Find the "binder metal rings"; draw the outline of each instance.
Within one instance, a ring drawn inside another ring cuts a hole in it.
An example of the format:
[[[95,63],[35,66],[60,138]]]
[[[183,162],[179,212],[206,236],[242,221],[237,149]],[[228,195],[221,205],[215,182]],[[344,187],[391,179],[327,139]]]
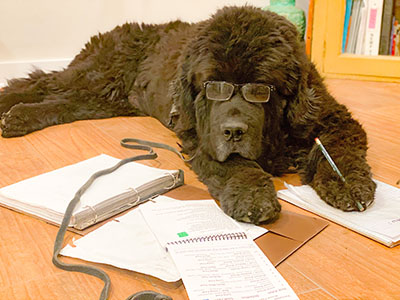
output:
[[[90,223],[95,224],[96,224],[98,219],[98,215],[96,210],[93,206],[87,205],[84,207],[87,208],[91,210],[93,212],[94,216],[91,220]]]
[[[128,189],[134,191],[137,197],[138,198],[134,201],[127,204],[130,207],[132,207],[136,205],[140,202],[141,198],[139,193],[136,188],[132,187],[131,187]]]
[[[173,181],[172,185],[167,187],[164,187],[164,189],[168,190],[173,188],[177,183],[177,179],[172,173],[168,172],[165,174],[168,175],[172,177]]]

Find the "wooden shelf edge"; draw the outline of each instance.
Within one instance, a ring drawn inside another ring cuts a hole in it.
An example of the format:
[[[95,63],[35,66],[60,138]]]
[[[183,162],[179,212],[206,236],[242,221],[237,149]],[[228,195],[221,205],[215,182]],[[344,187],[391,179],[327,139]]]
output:
[[[386,82],[391,83],[400,83],[400,78],[398,77],[390,77],[376,76],[372,76],[356,74],[341,73],[325,72],[321,72],[321,75],[326,78],[343,79],[359,80],[366,81]]]

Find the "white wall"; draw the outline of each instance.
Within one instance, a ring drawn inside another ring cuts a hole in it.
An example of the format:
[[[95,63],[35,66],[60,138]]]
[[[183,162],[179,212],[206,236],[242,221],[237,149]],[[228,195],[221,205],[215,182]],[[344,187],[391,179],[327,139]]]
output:
[[[148,0],[37,0],[33,1],[25,0],[0,0],[0,86],[5,84],[7,79],[26,76],[35,66],[47,70],[55,70],[65,67],[80,50],[92,35],[109,30],[120,24],[131,21],[150,23],[159,23],[179,19],[194,22],[208,18],[218,8],[228,5],[238,5],[249,4],[263,8],[269,4],[269,0]],[[307,9],[308,0],[297,0],[297,6]]]

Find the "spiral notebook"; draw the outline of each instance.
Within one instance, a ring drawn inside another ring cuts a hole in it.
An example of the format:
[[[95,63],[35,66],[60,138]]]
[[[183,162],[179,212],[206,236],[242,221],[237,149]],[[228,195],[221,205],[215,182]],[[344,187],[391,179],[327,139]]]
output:
[[[139,163],[131,162],[109,174],[96,179],[90,188],[83,194],[79,206],[75,209],[69,226],[78,230],[82,230],[130,208],[146,201],[152,197],[166,192],[183,184],[183,170],[165,170],[147,166]],[[79,188],[97,171],[112,167],[121,160],[104,154],[95,157],[46,173],[24,180],[0,189],[0,205],[27,214],[43,219],[48,222],[59,225],[63,218],[65,210]]]
[[[190,300],[219,299],[298,299],[295,293],[268,259],[253,241],[243,232],[233,232],[222,234],[208,235],[181,239],[167,243],[167,247],[180,273]]]

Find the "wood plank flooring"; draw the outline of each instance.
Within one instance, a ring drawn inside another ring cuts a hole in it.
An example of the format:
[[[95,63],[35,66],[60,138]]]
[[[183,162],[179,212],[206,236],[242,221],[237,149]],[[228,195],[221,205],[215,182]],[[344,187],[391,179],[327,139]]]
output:
[[[400,246],[390,249],[338,225],[331,223],[327,228],[292,255],[277,268],[302,300],[329,299],[400,300]],[[177,141],[176,137],[156,120],[145,117],[141,118],[119,118],[83,121],[53,127],[18,138],[6,139],[0,138],[0,187],[104,153],[120,158],[131,156],[134,151],[120,147],[119,141],[126,136],[159,141],[175,146]],[[102,287],[102,282],[89,276],[66,272],[55,268],[51,262],[53,243],[57,231],[56,227],[4,208],[0,207],[0,299],[97,299]],[[331,79],[326,81],[329,89],[338,101],[348,106],[367,131],[369,139],[368,159],[375,178],[395,186],[400,177],[400,84]],[[172,284],[137,273],[102,265],[103,269],[110,275],[112,282],[111,299],[124,299],[135,291],[151,289],[168,294],[176,300],[187,299],[184,287],[180,281]],[[155,161],[142,162],[150,166],[185,170],[185,183],[204,189],[204,185],[197,180],[196,175],[173,154],[159,149],[159,158]],[[298,176],[291,175],[274,179],[275,187],[282,188],[284,180],[298,184]],[[305,214],[310,214],[289,204],[282,202],[283,208]],[[68,233],[68,239],[76,234]],[[70,262],[75,259],[64,259]]]

